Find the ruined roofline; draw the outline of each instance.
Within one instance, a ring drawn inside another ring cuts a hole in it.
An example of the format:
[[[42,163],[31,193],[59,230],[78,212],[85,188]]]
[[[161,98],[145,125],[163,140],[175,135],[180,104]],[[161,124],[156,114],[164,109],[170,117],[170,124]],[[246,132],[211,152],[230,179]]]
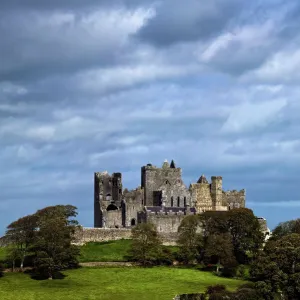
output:
[[[120,177],[120,178],[122,177],[122,173],[120,172],[113,172],[111,175],[106,169],[105,171],[99,172],[94,172],[94,175],[100,177],[100,176],[113,177]]]
[[[233,189],[234,190],[225,190],[227,191],[223,190],[222,192],[226,194],[227,193],[242,193],[246,194],[246,189],[237,190]]]
[[[150,164],[148,164],[142,167],[143,168],[146,170],[160,170],[165,168],[162,167],[158,167],[154,165]],[[170,170],[180,170],[183,168],[177,167],[173,168],[169,166],[167,169]]]
[[[97,176],[111,176],[106,169],[105,171],[99,172],[95,172],[93,173]]]

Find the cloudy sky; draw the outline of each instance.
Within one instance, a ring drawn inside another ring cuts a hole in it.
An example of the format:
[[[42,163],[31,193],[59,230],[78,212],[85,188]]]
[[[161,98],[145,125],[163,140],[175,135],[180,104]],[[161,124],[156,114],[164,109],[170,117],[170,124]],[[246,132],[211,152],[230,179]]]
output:
[[[241,1],[237,0],[167,0],[161,1],[139,0],[44,0],[10,0],[0,2],[0,187],[0,235],[11,221],[49,205],[72,204],[78,206],[80,222],[85,226],[93,226],[93,171],[123,172],[124,186],[132,188],[140,184],[140,166],[150,162],[158,166],[166,159],[173,159],[182,168],[185,184],[194,183],[203,172],[208,177],[214,175],[222,175],[224,189],[246,189],[248,206],[258,215],[267,218],[271,228],[281,221],[300,217],[300,193],[298,187],[300,180],[300,2],[296,0]]]

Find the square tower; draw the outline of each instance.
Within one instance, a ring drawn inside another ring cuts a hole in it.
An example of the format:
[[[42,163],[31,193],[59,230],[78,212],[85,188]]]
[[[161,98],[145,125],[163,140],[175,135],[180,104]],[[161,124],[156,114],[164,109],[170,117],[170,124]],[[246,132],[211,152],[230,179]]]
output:
[[[160,169],[150,164],[145,165],[141,169],[141,185],[144,190],[144,206],[165,206],[170,207],[174,206],[179,207],[183,207],[190,204],[190,194],[188,190],[184,184],[182,180],[182,172],[181,168],[176,168],[174,161],[172,161],[170,165],[166,159]]]

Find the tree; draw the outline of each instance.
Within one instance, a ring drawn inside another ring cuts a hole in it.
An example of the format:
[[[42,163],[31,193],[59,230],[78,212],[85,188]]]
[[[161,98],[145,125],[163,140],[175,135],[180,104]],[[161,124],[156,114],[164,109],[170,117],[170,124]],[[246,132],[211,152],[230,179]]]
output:
[[[205,246],[205,257],[209,262],[216,263],[216,270],[218,274],[219,272],[220,265],[221,265],[225,267],[232,267],[236,266],[236,261],[234,256],[232,240],[230,235],[229,233],[225,233],[223,234],[218,234],[210,235],[207,240]]]
[[[198,216],[192,215],[184,218],[181,223],[178,229],[179,236],[177,243],[180,248],[179,253],[179,258],[186,263],[196,260],[200,261],[203,250],[203,237],[201,231],[199,220]]]
[[[245,208],[241,208],[228,211],[228,223],[229,231],[232,237],[232,240],[235,256],[238,262],[243,264],[247,263],[248,255],[251,254],[251,256],[256,255],[262,247],[264,240],[264,236],[261,230],[261,226],[258,220],[254,215],[252,210]]]
[[[300,235],[295,233],[286,235],[277,240],[269,241],[267,243],[263,253],[253,263],[251,267],[250,273],[254,281],[255,281],[260,292],[264,294],[266,299],[274,299],[273,296],[282,293],[289,299],[300,299]]]
[[[12,272],[14,272],[15,271],[16,261],[21,260],[24,254],[17,248],[15,247],[8,247],[6,257],[7,261],[8,261],[12,263]],[[22,262],[21,261],[21,271],[23,266]]]
[[[220,212],[206,212],[200,216],[201,224],[204,235],[204,244],[209,236],[229,233],[231,237],[235,256],[237,261],[241,264],[247,263],[248,257],[251,253],[251,256],[256,255],[262,247],[264,240],[264,236],[261,230],[260,223],[251,210],[246,208],[239,208],[228,211]]]
[[[203,236],[206,240],[208,236],[216,234],[220,234],[227,233],[229,232],[228,221],[228,211],[221,211],[223,212],[217,211],[209,211],[205,212],[199,216],[201,225],[201,227],[203,230]]]
[[[50,207],[37,211],[36,215],[38,219],[37,225],[38,229],[35,236],[35,240],[33,248],[35,252],[35,256],[34,265],[37,272],[51,280],[55,272],[72,267],[74,267],[78,265],[77,256],[79,255],[80,251],[78,247],[72,244],[74,237],[74,235],[78,222],[74,219],[69,218],[77,216],[76,207],[68,205],[66,206],[59,205]]]
[[[132,229],[132,243],[130,253],[133,259],[143,265],[148,265],[155,264],[162,252],[162,243],[158,235],[156,228],[153,224],[149,223],[143,223],[138,225]]]
[[[291,220],[284,222],[279,223],[275,228],[272,233],[271,241],[272,240],[277,240],[285,236],[293,233],[297,233],[300,234],[300,219],[295,219],[297,220]]]
[[[21,270],[23,269],[24,261],[30,249],[30,247],[33,243],[35,236],[35,232],[36,230],[38,217],[35,215],[29,215],[15,221],[8,225],[5,237],[6,241],[11,247],[10,253],[9,253],[14,266],[15,259],[20,258],[20,266]]]

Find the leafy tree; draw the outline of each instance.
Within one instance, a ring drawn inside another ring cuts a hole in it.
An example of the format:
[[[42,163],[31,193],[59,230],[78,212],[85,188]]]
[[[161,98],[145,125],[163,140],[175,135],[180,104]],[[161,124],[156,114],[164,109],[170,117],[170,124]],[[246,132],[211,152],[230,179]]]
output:
[[[238,262],[243,264],[247,263],[248,252],[252,255],[256,255],[262,247],[264,240],[264,236],[261,230],[261,226],[258,220],[254,215],[252,210],[245,208],[241,208],[228,211],[228,221],[229,231],[232,237],[232,240],[235,256]]]
[[[14,263],[17,258],[21,259],[20,260],[20,266],[21,270],[23,269],[24,261],[30,249],[30,247],[33,243],[35,236],[35,232],[36,230],[38,217],[35,215],[29,215],[15,221],[8,225],[5,237],[6,241],[11,247],[10,253],[10,257]]]
[[[38,229],[36,233],[34,245],[35,257],[34,265],[37,272],[51,280],[55,272],[68,268],[76,267],[78,263],[77,258],[80,252],[79,248],[72,244],[76,227],[79,223],[74,219],[69,218],[77,216],[76,207],[68,205],[64,206],[53,206],[37,211],[36,216],[38,216]]]
[[[156,263],[162,253],[162,244],[155,226],[150,223],[143,223],[138,225],[132,229],[132,243],[130,251],[131,257],[136,261],[140,263],[145,266],[146,265],[151,265]]]
[[[293,233],[297,233],[300,234],[300,219],[295,219],[297,220],[291,220],[284,222],[279,223],[275,228],[272,233],[271,241],[272,240],[277,240],[285,236]]]
[[[203,239],[201,231],[199,232],[200,227],[199,218],[195,215],[191,215],[193,216],[188,216],[182,220],[178,230],[179,236],[177,243],[180,247],[179,254],[179,258],[186,263],[196,260],[200,261],[203,250]]]
[[[24,260],[29,254],[34,256],[34,265],[36,270],[41,274],[46,275],[50,280],[53,276],[54,272],[67,268],[78,266],[77,258],[80,249],[72,244],[76,227],[79,224],[75,218],[77,216],[76,207],[69,205],[52,206],[39,210],[34,214],[19,219],[8,226],[5,237],[5,241],[9,246],[9,258],[15,268],[15,260],[21,260],[20,267],[23,268]]]
[[[253,255],[257,255],[258,251],[262,248],[264,238],[259,221],[258,220],[250,209],[244,208],[239,208],[228,211],[220,212],[206,212],[200,216],[205,241],[212,235],[221,235],[227,233],[231,236],[234,253],[237,261],[242,264],[247,263],[249,254]]]
[[[269,241],[266,246],[264,251],[252,265],[251,268],[250,273],[253,279],[257,284],[257,288],[264,294],[266,299],[274,299],[275,296],[281,293],[287,297],[287,299],[300,299],[300,235],[295,233],[286,235],[277,240]]]
[[[15,270],[16,265],[16,261],[20,260],[21,261],[23,254],[18,248],[14,247],[8,247],[7,251],[6,258],[7,261],[12,263],[12,272],[16,271]]]
[[[207,239],[205,246],[205,257],[208,261],[212,263],[216,263],[216,269],[217,273],[219,273],[219,269],[221,265],[225,267],[232,267],[236,266],[236,261],[234,256],[232,240],[230,235],[229,233],[225,233],[223,234],[215,235],[210,235]]]
[[[228,212],[226,211],[222,212],[218,211],[207,211],[199,216],[200,219],[201,227],[203,230],[203,235],[204,239],[207,239],[210,235],[227,233],[229,232],[228,221]]]

